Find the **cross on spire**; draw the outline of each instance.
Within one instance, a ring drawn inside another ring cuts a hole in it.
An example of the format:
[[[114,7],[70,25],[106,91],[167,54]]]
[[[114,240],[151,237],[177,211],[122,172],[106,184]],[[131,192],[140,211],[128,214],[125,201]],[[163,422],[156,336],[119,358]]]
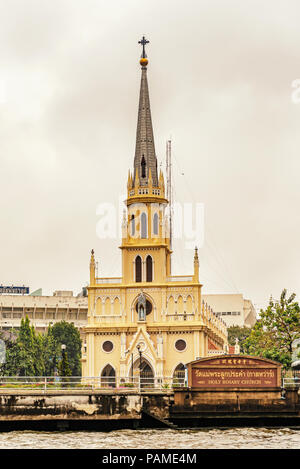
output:
[[[145,52],[145,45],[149,43],[149,41],[143,36],[141,40],[137,42],[143,46],[143,49],[141,57],[144,58],[148,57],[147,56]]]

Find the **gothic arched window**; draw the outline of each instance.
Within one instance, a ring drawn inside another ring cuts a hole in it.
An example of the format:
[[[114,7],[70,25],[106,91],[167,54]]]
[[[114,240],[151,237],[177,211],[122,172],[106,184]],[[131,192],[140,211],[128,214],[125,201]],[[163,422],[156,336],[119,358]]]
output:
[[[141,215],[141,238],[147,238],[147,217],[145,213],[143,212]]]
[[[153,217],[153,233],[154,235],[158,235],[158,215],[156,212]]]
[[[137,282],[141,282],[142,280],[142,261],[140,256],[137,256],[135,262],[135,281]]]
[[[148,282],[152,282],[153,278],[153,263],[152,258],[149,254],[146,259],[146,281]]]
[[[144,157],[143,155],[141,162],[141,177],[144,178],[146,177],[146,162]]]

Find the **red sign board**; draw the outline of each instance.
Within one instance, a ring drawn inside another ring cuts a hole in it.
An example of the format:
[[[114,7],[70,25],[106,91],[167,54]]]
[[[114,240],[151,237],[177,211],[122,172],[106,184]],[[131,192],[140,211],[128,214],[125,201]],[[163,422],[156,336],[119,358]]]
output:
[[[188,364],[189,374],[189,385],[194,388],[267,388],[280,386],[281,365],[273,361],[255,357],[232,355],[226,355],[208,359],[201,359]]]

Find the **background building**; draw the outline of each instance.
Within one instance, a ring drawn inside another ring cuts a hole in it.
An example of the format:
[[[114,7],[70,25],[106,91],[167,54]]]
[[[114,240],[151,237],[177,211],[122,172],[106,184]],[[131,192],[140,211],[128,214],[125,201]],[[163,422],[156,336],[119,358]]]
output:
[[[13,328],[17,330],[20,327],[21,319],[27,315],[33,325],[38,332],[44,333],[47,329],[49,325],[64,320],[68,322],[72,322],[79,330],[83,339],[83,328],[86,324],[87,320],[87,298],[82,296],[73,296],[73,291],[54,291],[53,296],[29,295],[0,295],[0,329],[5,330]]]
[[[244,327],[242,326],[252,327],[256,321],[256,311],[250,299],[244,299],[242,294],[203,294],[202,297],[204,301],[210,306],[217,316],[222,318],[228,327],[233,326],[237,326]]]

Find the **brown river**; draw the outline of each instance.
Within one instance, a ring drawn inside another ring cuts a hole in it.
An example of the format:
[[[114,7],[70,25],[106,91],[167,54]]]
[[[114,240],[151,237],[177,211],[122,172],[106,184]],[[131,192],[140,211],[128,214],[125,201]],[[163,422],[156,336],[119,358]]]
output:
[[[168,429],[164,430],[120,430],[108,432],[74,431],[56,432],[14,431],[0,433],[0,449],[300,449],[300,428],[278,428],[274,429],[266,428],[229,428],[225,429],[177,430]]]

